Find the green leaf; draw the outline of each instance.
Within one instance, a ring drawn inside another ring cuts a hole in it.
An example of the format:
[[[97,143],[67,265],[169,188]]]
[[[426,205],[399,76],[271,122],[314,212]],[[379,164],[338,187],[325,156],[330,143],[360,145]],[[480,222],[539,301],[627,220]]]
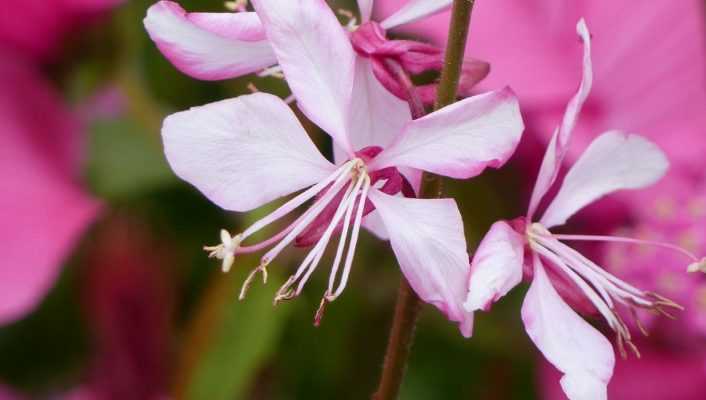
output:
[[[147,133],[135,122],[125,119],[95,121],[92,125],[89,146],[89,157],[87,165],[87,176],[89,184],[95,193],[104,198],[117,199],[142,195],[148,192],[177,182],[176,177],[170,169],[161,150],[161,146],[156,135]]]
[[[250,384],[262,365],[269,359],[275,350],[287,318],[293,307],[287,303],[273,308],[272,301],[277,287],[281,280],[277,275],[271,274],[267,285],[263,286],[259,276],[255,280],[245,300],[237,301],[237,292],[248,271],[244,268],[230,278],[227,300],[221,305],[220,318],[209,335],[206,347],[202,351],[193,371],[186,389],[186,399],[227,400],[245,398]],[[238,260],[243,265],[248,265],[250,256]]]

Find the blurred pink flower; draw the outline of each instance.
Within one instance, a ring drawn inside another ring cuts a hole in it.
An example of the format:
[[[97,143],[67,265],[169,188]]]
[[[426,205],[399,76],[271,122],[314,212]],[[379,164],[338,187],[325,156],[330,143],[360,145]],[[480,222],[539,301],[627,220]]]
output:
[[[99,399],[103,400],[122,399],[147,400],[167,399],[170,369],[169,352],[172,312],[173,288],[168,271],[169,261],[169,249],[150,235],[148,228],[138,220],[117,216],[107,220],[100,230],[87,258],[83,299],[89,326],[92,330],[95,350],[86,381],[66,398],[73,400]]]
[[[606,339],[567,305],[554,287],[555,282],[562,282],[558,289],[579,293],[590,301],[616,335],[619,349],[625,355],[624,344],[636,352],[629,329],[619,314],[618,304],[634,313],[637,307],[668,315],[666,309],[678,306],[660,295],[636,288],[610,274],[577,251],[564,244],[560,240],[591,240],[635,243],[640,241],[625,238],[551,233],[549,229],[566,223],[567,219],[589,203],[618,190],[643,188],[655,182],[665,174],[668,164],[665,155],[654,144],[639,136],[611,130],[597,137],[581,155],[565,176],[555,195],[536,223],[534,218],[539,206],[555,182],[567,151],[573,128],[592,86],[591,41],[584,20],[580,20],[576,28],[584,43],[583,78],[577,92],[568,104],[560,124],[554,131],[541,165],[526,217],[509,222],[501,221],[494,224],[479,246],[472,260],[468,298],[465,305],[468,311],[487,310],[492,304],[521,282],[525,265],[533,279],[522,308],[522,317],[527,333],[547,359],[562,372],[561,387],[571,400],[605,399],[607,384],[611,377],[615,360],[612,347]],[[525,260],[525,248],[532,259]]]
[[[0,265],[0,324],[12,322],[33,309],[51,287],[60,270],[60,266],[81,233],[96,215],[99,204],[81,189],[77,181],[82,146],[78,124],[49,85],[39,74],[32,64],[22,62],[16,57],[0,53],[0,79],[3,90],[0,96],[0,119],[2,127],[0,137],[0,177],[4,190],[0,200],[0,249],[3,255]]]
[[[690,349],[675,350],[673,347],[666,349],[652,343],[650,344],[640,344],[642,358],[633,358],[619,361],[616,365],[611,383],[608,387],[608,398],[615,400],[629,400],[633,399],[648,400],[703,400],[706,396],[706,358],[703,351],[694,351]],[[560,375],[556,369],[546,362],[542,362],[538,371],[539,377],[538,383],[540,396],[545,400],[561,400],[567,398],[557,383]]]
[[[43,60],[56,54],[59,46],[67,34],[96,15],[120,3],[125,0],[55,0],[48,2],[44,0],[6,0],[4,4],[6,11],[0,14],[0,43],[7,49],[37,60]]]
[[[660,324],[654,318],[644,321],[651,331],[657,331],[673,339],[677,339],[681,342],[702,342],[706,335],[706,275],[701,273],[685,274],[681,264],[685,259],[683,255],[664,249],[607,245],[604,257],[617,275],[636,283],[649,290],[658,291],[686,308],[678,320],[665,324]],[[635,216],[634,222],[619,229],[616,233],[657,241],[672,241],[694,253],[702,254],[706,252],[706,181],[702,178],[680,174],[670,174],[669,178],[645,192],[643,196],[637,197],[631,209]]]
[[[573,22],[583,16],[591,27],[594,50],[594,70],[601,79],[597,81],[575,129],[576,143],[569,152],[569,160],[574,160],[598,132],[613,129],[638,132],[654,141],[666,151],[676,168],[703,169],[703,155],[706,151],[706,141],[701,140],[706,123],[704,81],[706,65],[703,0],[657,0],[641,3],[638,8],[632,0],[495,0],[475,3],[473,13],[467,54],[490,62],[491,72],[479,87],[496,87],[509,84],[518,94],[529,132],[547,143],[556,120],[560,118],[565,98],[569,97],[579,77],[579,59],[573,32]],[[448,12],[405,27],[407,31],[427,36],[439,44],[447,38]],[[400,7],[404,0],[378,0],[378,13],[386,15]],[[530,154],[523,155],[538,158],[533,148]]]
[[[254,274],[261,272],[266,280],[266,267],[284,248],[297,239],[315,245],[294,275],[280,288],[275,301],[297,297],[320,261],[334,232],[341,228],[341,236],[322,306],[338,297],[346,286],[361,224],[375,213],[384,227],[405,276],[420,297],[440,309],[452,320],[460,323],[463,335],[471,335],[472,316],[462,309],[469,264],[460,212],[452,199],[416,199],[411,185],[400,168],[411,168],[463,179],[478,175],[487,167],[501,167],[512,154],[524,130],[517,103],[509,88],[469,98],[413,121],[406,105],[384,90],[355,54],[348,37],[328,5],[322,0],[285,1],[261,0],[253,2],[273,50],[302,112],[331,136],[339,151],[336,165],[323,158],[288,106],[276,96],[260,93],[214,103],[168,116],[162,130],[166,156],[175,173],[201,190],[212,201],[225,209],[246,212],[286,195],[308,188],[237,236],[222,232],[220,245],[207,248],[213,256],[223,260],[223,269],[228,270],[237,254],[257,251],[272,246],[243,286],[242,298]],[[258,244],[243,246],[240,242],[318,196],[309,209],[280,233]],[[350,228],[350,238],[340,281],[336,283]]]

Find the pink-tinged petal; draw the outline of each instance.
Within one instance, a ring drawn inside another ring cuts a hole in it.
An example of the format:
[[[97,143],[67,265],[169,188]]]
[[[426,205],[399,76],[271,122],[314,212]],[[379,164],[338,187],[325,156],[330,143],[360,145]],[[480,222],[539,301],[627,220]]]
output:
[[[364,218],[362,225],[381,240],[389,240],[389,234],[377,210],[374,210]]]
[[[520,139],[524,127],[517,100],[509,87],[502,90],[491,92],[465,99],[408,123],[403,132],[372,162],[375,169],[390,166],[407,166],[455,178],[464,179],[478,175],[487,167],[497,168],[503,165],[513,153]]]
[[[355,70],[355,77],[350,106],[349,130],[351,134],[349,138],[351,144],[356,151],[369,146],[387,147],[412,118],[407,102],[400,100],[385,89],[375,76],[373,72],[370,60],[362,57],[356,57]]]
[[[676,346],[672,345],[660,346],[659,341],[649,337],[644,343],[636,343],[642,356],[638,357],[630,357],[617,363],[614,373],[608,388],[608,395],[610,399],[689,400],[702,400],[706,391],[706,381],[703,376],[706,372],[705,356],[702,346],[696,347],[683,346],[683,342]],[[557,382],[561,376],[548,363],[543,363],[538,369],[540,373],[538,386],[541,390],[541,398],[545,400],[562,400],[566,398]],[[685,336],[682,330],[680,337]]]
[[[594,140],[569,171],[563,181],[558,193],[546,210],[540,221],[547,228],[565,223],[568,218],[583,207],[609,193],[624,189],[637,189],[653,184],[665,174],[669,165],[666,155],[653,143],[642,137],[617,131],[611,131],[603,134]]]
[[[34,309],[53,285],[64,261],[81,235],[97,214],[100,205],[82,189],[76,180],[80,160],[77,153],[81,150],[80,127],[48,84],[42,80],[32,66],[16,62],[10,57],[0,57],[0,86],[4,87],[0,100],[0,122],[2,129],[0,136],[0,181],[4,192],[0,199],[0,251],[3,255],[0,261],[0,325],[15,321]]]
[[[531,197],[527,217],[531,219],[544,196],[555,181],[557,177],[568,148],[570,138],[581,110],[591,89],[593,78],[591,58],[591,37],[585,22],[582,18],[578,23],[576,29],[584,44],[583,61],[583,71],[582,80],[577,92],[568,103],[561,123],[554,133],[545,153]]]
[[[594,400],[607,399],[606,388],[611,377],[615,361],[614,353],[610,342],[598,331],[584,320],[563,301],[552,285],[538,257],[534,255],[534,277],[522,307],[522,318],[528,335],[550,363],[564,374],[561,380],[562,388],[570,400]]]
[[[176,3],[169,1],[160,1],[149,8],[144,23],[147,32],[163,54],[180,71],[197,79],[214,80],[233,78],[257,71],[277,63],[273,50],[267,41],[264,30],[257,15],[253,12],[225,13],[187,13]]]
[[[361,19],[361,23],[368,22],[370,20],[373,8],[374,0],[357,0],[359,10]]]
[[[263,93],[256,93],[213,103],[174,114],[165,119],[162,130],[166,156],[176,174],[196,187],[213,202],[225,209],[237,211],[246,211],[313,184],[329,175],[336,168],[323,157],[310,139],[289,107],[278,97]]]
[[[470,311],[489,310],[491,305],[522,281],[523,273],[524,249],[524,237],[517,233],[506,221],[497,221],[490,229],[481,242],[474,255],[471,264],[469,291],[464,307]]]
[[[381,26],[386,29],[413,22],[446,10],[450,8],[452,4],[453,0],[409,0],[406,4],[392,15],[381,22]]]
[[[370,146],[387,147],[392,141],[403,129],[406,123],[412,119],[408,104],[393,95],[383,87],[373,73],[370,60],[362,57],[356,57],[354,85],[351,100],[348,127],[348,131],[353,133],[349,138],[354,152]],[[344,161],[350,159],[350,155],[338,145],[334,145],[334,160],[337,165]],[[402,171],[416,189],[420,177],[408,176],[407,171]]]
[[[354,80],[355,62],[356,57],[347,34],[344,30],[328,5],[322,0],[253,0],[253,4],[264,25],[267,35],[285,75],[289,86],[296,98],[298,106],[307,117],[332,136],[336,143],[351,156],[354,150],[349,142],[347,130],[348,114]]]
[[[462,334],[467,337],[471,337],[473,324],[473,313],[466,311],[462,305],[467,293],[467,285],[470,266],[462,220],[456,202],[450,199],[414,199],[387,195],[377,190],[371,190],[369,197],[375,206],[390,236],[390,242],[404,275],[411,286],[422,300],[435,306],[445,314],[450,320],[458,322]]]

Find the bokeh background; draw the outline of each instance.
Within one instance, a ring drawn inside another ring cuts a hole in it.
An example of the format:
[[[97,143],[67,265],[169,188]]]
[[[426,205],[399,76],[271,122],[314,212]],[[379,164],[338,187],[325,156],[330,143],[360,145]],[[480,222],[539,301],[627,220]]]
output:
[[[363,232],[351,280],[343,296],[329,307],[320,328],[311,324],[328,276],[317,273],[299,299],[272,307],[273,293],[303,255],[294,248],[270,268],[271,281],[255,285],[244,302],[237,301],[238,290],[257,257],[241,256],[226,276],[200,247],[217,242],[220,227],[237,232],[268,210],[242,215],[225,213],[172,174],[163,155],[159,133],[162,119],[171,112],[246,93],[249,85],[287,97],[287,85],[276,78],[249,77],[219,82],[199,82],[180,73],[156,50],[141,22],[153,0],[9,0],[0,14],[0,372],[0,399],[366,399],[374,391],[380,370],[400,274],[388,245]],[[458,199],[470,245],[474,246],[494,220],[520,215],[547,139],[579,81],[581,48],[573,29],[578,18],[585,15],[594,37],[595,87],[579,124],[574,156],[596,135],[611,127],[648,135],[669,153],[673,167],[667,178],[654,189],[607,198],[570,221],[572,231],[616,233],[675,242],[703,255],[706,251],[706,127],[704,8],[701,0],[612,1],[478,0],[471,25],[469,55],[490,62],[492,71],[478,90],[511,85],[519,95],[528,129],[518,154],[508,167],[466,182],[445,181],[446,194]],[[474,338],[463,340],[455,327],[429,306],[423,309],[401,399],[561,399],[556,372],[544,363],[525,334],[519,314],[524,289],[514,291],[489,313],[478,314]],[[619,360],[610,390],[613,399],[706,399],[706,278],[684,274],[685,260],[657,250],[609,246],[586,248],[611,271],[643,287],[660,291],[688,308],[676,321],[646,318],[652,335],[639,343],[643,359]],[[448,16],[443,14],[391,35],[421,38],[443,45]],[[186,10],[225,12],[221,0],[181,0]],[[405,1],[379,0],[376,12],[385,16]],[[327,136],[313,128],[309,131],[324,153],[331,154]],[[335,1],[333,7],[355,10],[353,1]]]

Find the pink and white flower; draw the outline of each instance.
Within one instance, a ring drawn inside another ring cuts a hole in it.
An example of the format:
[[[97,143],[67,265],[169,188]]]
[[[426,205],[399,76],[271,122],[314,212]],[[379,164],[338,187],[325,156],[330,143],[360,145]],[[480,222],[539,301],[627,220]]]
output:
[[[261,76],[282,76],[275,52],[269,42],[261,21],[256,12],[244,12],[244,1],[233,7],[241,12],[207,13],[188,13],[175,2],[163,0],[151,6],[144,21],[147,31],[162,53],[182,72],[197,79],[216,80],[233,78],[256,72]],[[413,75],[428,71],[440,71],[443,65],[443,50],[438,47],[410,40],[387,40],[385,36],[387,30],[448,9],[452,1],[411,0],[400,10],[379,23],[370,20],[374,0],[358,0],[362,25],[358,26],[355,18],[351,15],[347,28],[351,31],[350,38],[358,55],[371,61],[370,67],[386,88],[403,100],[407,100],[408,94],[398,82],[394,67],[398,65],[407,73]],[[459,92],[463,95],[468,95],[471,88],[489,73],[488,63],[469,59],[464,63]],[[436,85],[431,84],[417,88],[420,98],[427,104],[433,102]]]
[[[463,335],[471,336],[473,315],[461,307],[466,295],[469,263],[461,216],[453,199],[417,199],[404,169],[416,169],[460,179],[476,176],[487,167],[501,167],[513,153],[524,128],[514,94],[506,89],[471,97],[413,121],[405,104],[383,89],[356,55],[346,33],[324,0],[259,0],[253,2],[269,42],[302,112],[329,134],[339,150],[336,165],[323,158],[290,109],[280,98],[261,92],[202,106],[172,115],[165,120],[162,132],[167,158],[174,171],[224,209],[245,212],[292,193],[305,189],[244,231],[234,236],[222,231],[222,244],[207,248],[213,256],[223,260],[223,268],[228,271],[238,254],[269,249],[244,285],[242,296],[253,278],[261,271],[266,280],[266,267],[290,244],[314,245],[300,266],[280,289],[275,301],[296,297],[319,264],[333,235],[341,232],[322,306],[340,296],[348,281],[360,228],[364,222],[375,217],[388,236],[404,275],[418,295],[444,312],[451,320],[459,322]],[[252,235],[309,203],[308,209],[273,237],[260,243],[244,245]]]
[[[465,304],[467,311],[485,310],[522,280],[524,272],[533,277],[522,308],[522,316],[527,333],[547,359],[564,374],[560,384],[569,399],[606,399],[606,388],[614,367],[614,353],[609,341],[568,306],[554,287],[559,287],[569,295],[578,295],[587,299],[603,317],[617,337],[617,343],[622,354],[626,344],[636,352],[629,330],[619,313],[618,306],[633,312],[637,308],[652,310],[667,315],[668,308],[681,308],[675,303],[654,293],[641,290],[615,277],[577,251],[566,245],[560,240],[589,240],[638,243],[647,243],[629,238],[555,234],[548,230],[563,224],[580,209],[607,194],[623,189],[635,189],[647,186],[661,178],[668,168],[668,161],[660,149],[643,137],[618,131],[607,131],[592,142],[568,172],[556,194],[540,218],[535,219],[539,206],[558,177],[561,164],[567,152],[570,136],[592,84],[592,71],[590,55],[590,35],[583,18],[576,27],[584,44],[583,79],[576,94],[568,104],[562,121],[555,131],[543,159],[526,216],[510,222],[502,221],[495,223],[480,245],[472,261],[468,298]],[[697,258],[687,253],[694,263]]]

